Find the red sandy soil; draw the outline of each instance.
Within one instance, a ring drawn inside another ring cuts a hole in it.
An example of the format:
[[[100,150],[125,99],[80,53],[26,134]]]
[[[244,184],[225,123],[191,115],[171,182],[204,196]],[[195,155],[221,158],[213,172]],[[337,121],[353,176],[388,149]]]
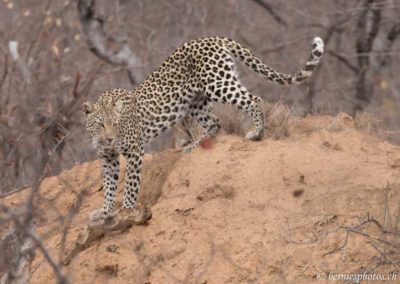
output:
[[[141,201],[152,207],[153,217],[147,225],[133,227],[123,232],[115,232],[105,236],[77,255],[63,270],[74,283],[315,283],[326,283],[316,279],[319,272],[358,272],[382,260],[382,256],[372,244],[370,236],[389,238],[373,221],[356,228],[369,236],[349,232],[346,243],[347,227],[354,227],[372,217],[387,229],[395,225],[400,191],[400,148],[366,133],[355,129],[351,118],[342,114],[335,117],[318,117],[301,119],[291,126],[289,137],[282,140],[267,138],[260,142],[249,142],[238,136],[221,135],[205,148],[200,147],[189,154],[176,153],[172,150],[153,155],[145,155]],[[40,188],[42,198],[38,199],[41,216],[36,222],[38,234],[42,237],[52,256],[61,261],[72,247],[78,233],[88,222],[89,213],[102,205],[100,162],[96,161],[79,165],[55,177],[47,178]],[[54,283],[55,275],[39,251],[31,265],[32,283]],[[9,204],[21,203],[26,193],[11,195],[4,201]],[[395,268],[389,263],[378,266],[375,271],[388,273]],[[120,204],[122,199],[122,182],[117,196]]]

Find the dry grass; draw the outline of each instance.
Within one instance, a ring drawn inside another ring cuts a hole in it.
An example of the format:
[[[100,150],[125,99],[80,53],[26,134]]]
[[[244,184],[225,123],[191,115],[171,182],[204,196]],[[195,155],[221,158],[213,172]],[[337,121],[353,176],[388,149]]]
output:
[[[240,136],[244,136],[246,132],[246,127],[249,126],[251,121],[247,115],[243,112],[230,105],[225,105],[216,103],[213,112],[214,115],[219,118],[222,131],[226,133]],[[177,125],[173,129],[173,135],[174,139],[173,144],[177,147],[181,147],[193,141],[201,135],[201,128],[193,119],[189,117]]]
[[[395,144],[400,144],[399,131],[391,131],[384,128],[384,124],[378,119],[369,113],[367,112],[357,112],[357,113],[354,119],[354,127],[360,131],[364,131],[372,135],[379,137],[380,139],[388,141]]]
[[[289,121],[291,117],[291,110],[281,102],[277,102],[279,103],[273,105],[266,103],[264,107],[265,111],[266,123],[267,135],[271,137],[276,140],[285,138],[289,136]]]
[[[282,103],[272,104],[265,102],[264,107],[264,112],[266,128],[266,135],[276,140],[284,138],[289,136],[289,120],[291,116],[291,112],[289,108]],[[252,121],[244,112],[229,105],[216,105],[214,113],[220,120],[222,129],[228,134],[232,134],[240,136],[244,136],[246,132],[252,125]]]
[[[316,120],[314,116],[295,119],[292,114],[292,110],[281,102],[274,104],[264,102],[264,111],[266,136],[276,140],[283,139],[290,136],[291,132],[310,134],[325,129],[329,132],[338,132],[347,127],[354,128],[390,141],[389,132],[381,129],[379,120],[375,118],[368,112],[358,112],[354,118],[345,113],[339,113],[333,120],[325,118],[322,116],[316,116],[322,118]],[[243,137],[248,130],[252,127],[252,121],[250,116],[230,105],[216,104],[213,112],[220,120],[221,129],[226,133]],[[186,120],[187,127],[183,127],[181,123],[176,127],[175,134],[175,144],[181,144],[191,140],[190,137],[197,137],[201,134],[201,130],[193,119]]]
[[[241,111],[230,105],[216,104],[213,113],[220,119],[220,123],[222,130],[226,132],[227,134],[231,134],[240,136],[244,136],[246,129],[246,124],[249,124],[248,119],[243,111]]]
[[[360,130],[365,131],[372,134],[379,134],[380,124],[379,120],[374,117],[369,113],[364,111],[365,112],[357,112],[355,117],[354,118],[354,125],[356,129]]]

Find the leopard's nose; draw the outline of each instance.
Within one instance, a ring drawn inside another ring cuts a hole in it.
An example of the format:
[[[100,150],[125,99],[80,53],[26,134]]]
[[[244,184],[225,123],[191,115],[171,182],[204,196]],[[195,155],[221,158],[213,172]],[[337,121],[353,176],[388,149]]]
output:
[[[113,141],[113,138],[106,138],[106,140],[110,145]]]

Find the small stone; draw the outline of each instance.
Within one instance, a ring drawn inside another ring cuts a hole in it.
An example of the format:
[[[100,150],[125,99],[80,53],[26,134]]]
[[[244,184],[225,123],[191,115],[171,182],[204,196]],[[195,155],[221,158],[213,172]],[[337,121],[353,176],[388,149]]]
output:
[[[118,250],[119,246],[115,245],[116,244],[112,244],[106,247],[107,252],[109,252],[114,253]]]

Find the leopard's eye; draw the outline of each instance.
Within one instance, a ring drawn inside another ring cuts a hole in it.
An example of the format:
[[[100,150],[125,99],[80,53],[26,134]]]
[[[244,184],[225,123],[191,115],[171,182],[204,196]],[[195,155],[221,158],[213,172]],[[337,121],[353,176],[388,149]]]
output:
[[[102,121],[98,121],[98,125],[103,128],[104,128],[104,123]]]

